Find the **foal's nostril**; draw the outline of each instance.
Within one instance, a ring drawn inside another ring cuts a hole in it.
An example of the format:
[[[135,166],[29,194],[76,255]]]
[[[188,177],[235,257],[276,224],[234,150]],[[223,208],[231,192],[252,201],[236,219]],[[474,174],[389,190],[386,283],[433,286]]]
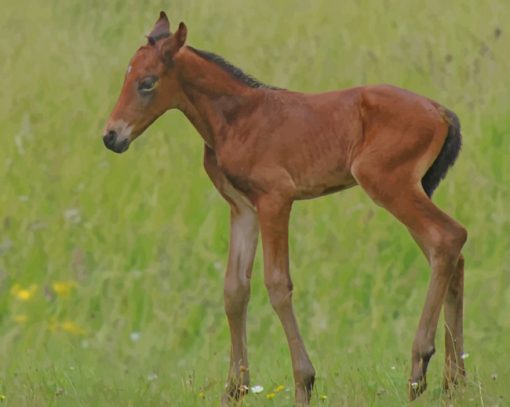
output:
[[[117,134],[114,130],[109,130],[108,133],[103,136],[103,140],[106,147],[108,148],[112,148],[116,142]]]

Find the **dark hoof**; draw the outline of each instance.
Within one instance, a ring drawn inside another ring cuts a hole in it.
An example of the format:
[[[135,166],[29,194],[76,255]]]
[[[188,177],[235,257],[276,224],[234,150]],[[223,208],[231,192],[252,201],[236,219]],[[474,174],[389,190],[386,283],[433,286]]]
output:
[[[447,392],[453,391],[456,387],[462,384],[464,384],[466,374],[464,369],[459,368],[453,373],[445,374],[443,380],[443,389],[446,393]]]
[[[425,378],[421,378],[416,380],[411,379],[409,380],[408,389],[409,396],[410,402],[414,400],[418,397],[426,390],[427,386],[426,380]]]
[[[244,396],[248,393],[249,389],[248,385],[229,384],[225,390],[222,399],[222,406],[231,406],[236,404]]]
[[[303,386],[296,385],[295,400],[296,404],[301,405],[309,405],[313,389],[315,380],[315,376],[310,376],[305,382]]]

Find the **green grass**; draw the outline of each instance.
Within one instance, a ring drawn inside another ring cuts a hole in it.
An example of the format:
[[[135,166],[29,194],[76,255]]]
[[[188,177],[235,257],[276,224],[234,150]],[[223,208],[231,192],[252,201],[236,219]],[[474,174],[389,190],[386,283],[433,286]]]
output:
[[[202,141],[179,112],[168,113],[148,130],[124,156],[114,155],[103,147],[100,133],[118,94],[127,63],[162,8],[167,10],[174,24],[186,20],[191,45],[218,53],[265,82],[302,91],[328,90],[368,83],[392,83],[434,98],[457,112],[463,124],[464,148],[457,164],[435,194],[435,202],[469,228],[469,240],[466,246],[465,343],[468,380],[450,399],[441,393],[443,329],[438,330],[437,353],[430,366],[429,389],[414,406],[501,406],[509,404],[510,302],[510,99],[508,95],[510,3],[505,1],[465,2],[321,1],[240,2],[236,0],[152,2],[129,1],[3,1],[0,21],[0,398],[6,406],[217,406],[228,366],[229,337],[222,302],[222,277],[228,245],[228,209],[201,168]],[[319,375],[312,405],[341,406],[405,406],[411,345],[429,278],[428,266],[405,229],[357,189],[295,206],[291,226],[291,261],[295,290],[295,306],[304,337]],[[292,388],[290,362],[284,334],[269,304],[262,280],[260,252],[255,265],[249,316],[249,337],[252,383],[264,386],[264,394],[247,396],[245,406],[290,405],[292,392],[283,391],[270,401],[264,395],[280,384]],[[73,282],[68,297],[56,294],[54,282]]]

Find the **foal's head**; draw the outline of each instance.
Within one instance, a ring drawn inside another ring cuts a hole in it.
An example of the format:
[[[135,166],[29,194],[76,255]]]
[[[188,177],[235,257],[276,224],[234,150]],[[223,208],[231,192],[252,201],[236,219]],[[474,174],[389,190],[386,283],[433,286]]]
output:
[[[167,110],[176,106],[180,92],[180,87],[174,62],[174,58],[183,46],[186,40],[187,32],[186,26],[181,22],[176,32],[171,34],[169,21],[165,13],[161,12],[159,18],[150,34],[147,35],[148,43],[139,48],[131,60],[127,69],[123,86],[117,103],[106,124],[103,139],[105,146],[114,152],[121,153],[127,150],[131,142],[138,136],[154,121]]]

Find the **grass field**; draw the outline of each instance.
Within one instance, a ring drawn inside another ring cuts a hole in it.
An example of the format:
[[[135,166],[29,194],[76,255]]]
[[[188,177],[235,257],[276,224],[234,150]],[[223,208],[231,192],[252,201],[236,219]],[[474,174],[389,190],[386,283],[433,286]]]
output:
[[[464,147],[457,164],[435,194],[435,201],[467,227],[465,299],[465,345],[468,380],[450,399],[442,394],[443,326],[437,336],[438,351],[429,368],[429,389],[413,406],[502,406],[510,404],[510,141],[510,101],[508,83],[510,65],[509,1],[320,1],[134,1],[67,1],[3,0],[0,15],[0,399],[0,406],[216,406],[226,378],[230,341],[222,301],[222,278],[228,246],[228,209],[202,170],[202,142],[192,127],[179,112],[167,113],[122,157],[106,150],[99,136],[118,94],[127,64],[162,9],[166,9],[175,26],[181,19],[187,23],[189,44],[218,53],[264,82],[301,91],[328,90],[368,83],[392,83],[428,96],[455,110],[463,123]],[[426,262],[405,229],[357,188],[319,200],[296,203],[291,226],[291,262],[296,312],[318,376],[312,406],[405,406],[411,345],[430,275]],[[249,316],[249,338],[252,385],[264,386],[263,393],[247,395],[245,406],[286,406],[292,403],[293,384],[286,342],[280,325],[269,304],[261,276],[260,252],[255,265]]]

